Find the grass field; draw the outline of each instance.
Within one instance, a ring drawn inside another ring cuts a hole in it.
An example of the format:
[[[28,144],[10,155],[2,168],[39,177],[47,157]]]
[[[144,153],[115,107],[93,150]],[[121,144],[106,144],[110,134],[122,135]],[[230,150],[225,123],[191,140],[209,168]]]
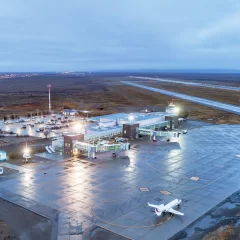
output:
[[[81,76],[44,75],[32,77],[1,80],[0,99],[0,116],[21,115],[25,115],[28,113],[48,112],[48,93],[47,84],[52,83],[52,109],[55,111],[61,111],[65,108],[72,108],[80,110],[90,110],[89,116],[102,115],[117,112],[123,112],[138,111],[147,108],[155,109],[164,112],[166,107],[172,99],[166,96],[122,84],[120,81],[127,78],[123,76],[119,77],[113,76]],[[141,83],[169,90],[229,103],[233,104],[240,105],[240,94],[235,92],[197,87],[188,87],[177,84],[162,83],[150,81],[140,81]],[[217,110],[178,99],[174,99],[174,103],[190,111],[190,116],[193,118],[219,123],[240,123],[240,117],[233,114],[227,113]]]

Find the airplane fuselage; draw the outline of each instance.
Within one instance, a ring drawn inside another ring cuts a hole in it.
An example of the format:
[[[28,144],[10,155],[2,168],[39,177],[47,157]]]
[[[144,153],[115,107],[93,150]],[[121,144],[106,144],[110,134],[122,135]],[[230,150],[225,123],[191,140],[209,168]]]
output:
[[[176,199],[172,201],[166,205],[165,206],[162,204],[155,208],[155,212],[157,216],[158,216],[162,215],[160,214],[164,212],[164,213],[169,211],[171,209],[175,207],[180,205],[182,201],[183,200]]]
[[[165,204],[164,210],[167,211],[171,208],[173,208],[181,204],[182,200],[176,199],[172,201],[166,205]]]

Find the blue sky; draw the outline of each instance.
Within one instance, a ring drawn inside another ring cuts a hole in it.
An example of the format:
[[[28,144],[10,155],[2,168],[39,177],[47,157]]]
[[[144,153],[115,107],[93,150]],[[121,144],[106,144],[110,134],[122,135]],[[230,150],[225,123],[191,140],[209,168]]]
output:
[[[234,0],[118,0],[0,0],[0,72],[5,71],[65,71],[141,69],[239,69],[240,55],[240,0]]]

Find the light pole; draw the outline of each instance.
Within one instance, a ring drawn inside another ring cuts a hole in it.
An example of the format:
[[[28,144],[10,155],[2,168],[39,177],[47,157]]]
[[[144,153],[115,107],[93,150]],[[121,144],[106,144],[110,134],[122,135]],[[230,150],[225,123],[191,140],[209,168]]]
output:
[[[78,133],[81,131],[82,127],[83,126],[79,123],[76,123],[75,127],[74,125],[74,128],[77,134]]]
[[[87,139],[88,149],[87,147],[88,151],[88,159],[90,156],[90,145],[89,138]],[[84,139],[86,135],[87,138],[87,131],[88,133],[87,128],[87,124],[85,124],[84,127]]]
[[[24,157],[26,158],[25,162],[28,163],[29,151],[27,143],[27,141],[24,137],[24,139],[26,142],[26,146],[24,150]]]
[[[88,115],[89,111],[85,110],[83,112],[87,114],[87,121],[88,119]]]
[[[130,122],[130,124],[132,124],[134,119],[134,116],[130,115],[128,118]]]
[[[51,86],[49,83],[47,86],[49,90],[49,114],[51,114]]]

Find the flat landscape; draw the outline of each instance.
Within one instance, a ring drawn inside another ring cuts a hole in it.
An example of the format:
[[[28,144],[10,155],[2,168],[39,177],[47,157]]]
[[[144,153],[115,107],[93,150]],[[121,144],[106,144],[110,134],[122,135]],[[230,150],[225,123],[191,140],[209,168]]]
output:
[[[240,240],[240,83],[239,24],[240,1],[234,0],[173,1],[161,0],[139,1],[87,0],[51,1],[13,0],[0,2],[0,175],[0,240]]]
[[[233,204],[238,203],[239,197],[224,200],[239,189],[239,130],[240,116],[178,99],[123,84],[123,80],[133,81],[149,86],[223,102],[240,106],[240,93],[233,91],[195,87],[130,78],[126,75],[92,74],[81,76],[54,74],[44,74],[32,77],[1,80],[2,86],[0,91],[1,117],[8,117],[20,115],[47,113],[48,107],[48,84],[52,84],[52,108],[55,113],[67,108],[90,111],[88,117],[120,112],[131,112],[145,110],[164,111],[171,101],[189,113],[189,120],[181,125],[179,129],[188,129],[188,135],[182,135],[178,140],[168,143],[160,138],[155,144],[147,138],[132,141],[130,150],[120,154],[113,160],[111,153],[97,153],[97,160],[67,156],[56,153],[50,155],[45,153],[35,155],[29,164],[25,164],[23,159],[12,160],[2,164],[7,173],[0,179],[0,197],[13,203],[3,201],[1,218],[5,222],[4,231],[11,237],[22,235],[29,239],[55,238],[58,233],[58,239],[63,239],[68,235],[80,240],[131,239],[156,239],[160,236],[164,239],[206,239],[214,239],[218,234],[238,236],[237,221],[238,208],[235,209],[233,219],[234,223],[218,219],[211,225],[208,221],[210,217],[214,218],[219,210],[227,218]],[[184,200],[180,210],[185,213],[184,217],[166,215],[157,219],[146,203],[165,204],[176,198]],[[1,150],[9,151],[21,151],[20,139],[15,141],[2,142]],[[224,80],[217,81],[213,75],[202,81],[224,85],[239,86],[236,79],[225,84]],[[27,222],[31,222],[29,231],[28,224],[18,225],[19,215]],[[45,144],[48,140],[33,138],[39,144]],[[222,211],[222,206],[226,207],[227,211]],[[148,189],[145,193],[141,188]],[[192,177],[199,179],[193,181]],[[8,214],[4,209],[9,209]],[[188,81],[194,81],[189,77]]]
[[[166,107],[172,99],[171,97],[125,85],[120,81],[125,80],[137,81],[144,84],[160,88],[190,95],[197,96],[223,102],[240,105],[240,93],[231,91],[198,87],[193,87],[176,84],[163,83],[151,81],[139,81],[139,79],[130,78],[123,74],[95,74],[80,76],[74,76],[55,74],[47,74],[43,75],[24,78],[1,79],[0,102],[0,116],[13,116],[31,114],[39,114],[48,111],[48,91],[47,86],[50,82],[52,86],[52,107],[56,112],[61,111],[65,108],[73,108],[79,110],[90,110],[90,116],[109,114],[109,113],[137,111],[145,109],[165,111]],[[240,123],[239,116],[196,104],[177,99],[173,99],[175,104],[189,111],[191,118],[203,120],[216,123]],[[239,86],[239,76],[226,75],[225,78],[214,75],[195,75],[196,81],[200,81],[224,85]],[[194,81],[194,75],[179,75],[178,78],[186,78],[190,81]],[[173,75],[162,74],[162,77],[169,76]]]

